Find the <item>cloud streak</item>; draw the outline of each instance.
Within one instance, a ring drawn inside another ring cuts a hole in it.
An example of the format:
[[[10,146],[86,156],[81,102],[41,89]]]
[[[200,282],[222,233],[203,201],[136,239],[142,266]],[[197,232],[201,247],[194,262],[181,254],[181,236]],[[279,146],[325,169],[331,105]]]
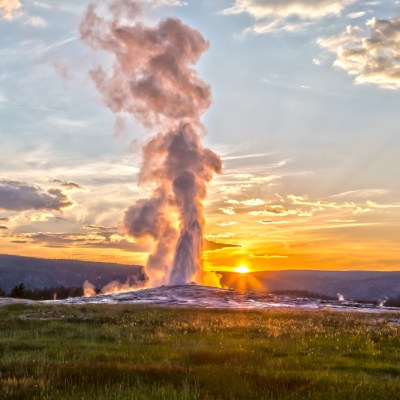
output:
[[[337,16],[341,14],[345,7],[355,2],[355,0],[258,0],[236,0],[233,6],[223,11],[224,15],[240,14],[244,13],[250,15],[255,21],[251,31],[261,34],[276,31],[297,31],[306,28],[318,20],[333,15]]]
[[[40,232],[20,235],[13,237],[14,241],[23,242],[29,241],[29,243],[52,248],[65,248],[69,247],[76,248],[109,248],[122,250],[130,252],[147,252],[150,248],[146,245],[137,243],[116,232],[97,232],[83,233],[79,232],[73,233],[62,233]]]

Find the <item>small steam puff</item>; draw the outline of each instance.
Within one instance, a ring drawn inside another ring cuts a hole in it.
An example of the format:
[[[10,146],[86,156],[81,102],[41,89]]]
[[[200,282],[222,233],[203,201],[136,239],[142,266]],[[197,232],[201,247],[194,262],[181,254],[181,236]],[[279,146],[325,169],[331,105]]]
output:
[[[83,285],[83,296],[86,297],[91,297],[96,295],[96,289],[94,285],[87,280],[86,280]]]
[[[143,148],[143,158],[139,179],[140,184],[155,187],[151,198],[139,200],[124,213],[123,226],[126,234],[138,238],[153,238],[155,247],[148,259],[146,269],[151,286],[163,284],[182,284],[191,282],[202,283],[202,234],[204,223],[202,202],[206,195],[206,186],[214,174],[221,172],[221,160],[217,155],[202,145],[201,138],[206,131],[200,120],[201,115],[211,104],[211,88],[199,78],[193,66],[208,47],[208,43],[200,33],[174,18],[165,19],[153,27],[144,25],[140,20],[142,11],[137,3],[126,0],[111,0],[90,4],[80,27],[81,39],[92,48],[108,51],[115,57],[111,75],[99,67],[91,72],[91,76],[105,103],[114,113],[124,112],[129,113],[146,128],[156,134]],[[108,7],[107,16],[101,16],[101,5]]]
[[[343,302],[345,301],[345,298],[343,294],[339,293],[337,293],[338,301]]]
[[[128,277],[126,282],[122,283],[117,280],[112,281],[105,285],[102,289],[98,291],[94,285],[87,280],[83,283],[83,297],[92,297],[98,295],[104,295],[120,293],[124,293],[137,290],[142,289],[146,286],[146,281],[138,281],[135,276],[131,276],[133,277]]]

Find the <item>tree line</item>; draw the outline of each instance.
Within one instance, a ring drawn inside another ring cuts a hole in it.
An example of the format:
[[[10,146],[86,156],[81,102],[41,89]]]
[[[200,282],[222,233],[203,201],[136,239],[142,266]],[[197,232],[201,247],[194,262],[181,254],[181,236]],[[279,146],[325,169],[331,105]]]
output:
[[[384,305],[388,307],[399,307],[400,309],[400,296],[395,298],[390,298],[386,301]]]
[[[35,300],[47,300],[64,299],[72,297],[79,297],[83,296],[83,291],[82,287],[67,287],[61,286],[38,289],[27,289],[24,283],[21,283],[13,287],[9,293],[6,293],[0,286],[0,297],[4,297],[19,298]]]

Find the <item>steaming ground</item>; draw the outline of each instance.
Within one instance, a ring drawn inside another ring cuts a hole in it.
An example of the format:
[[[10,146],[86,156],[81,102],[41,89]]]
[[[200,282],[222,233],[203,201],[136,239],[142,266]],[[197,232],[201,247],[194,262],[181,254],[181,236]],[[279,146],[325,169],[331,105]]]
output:
[[[263,293],[242,293],[237,291],[196,285],[181,285],[179,286],[164,286],[115,294],[71,298],[64,300],[46,301],[45,304],[126,304],[149,305],[171,307],[222,309],[256,309],[260,310],[277,309],[327,310],[382,313],[396,311],[400,313],[400,309],[356,302],[333,300],[323,300],[311,298]],[[25,302],[33,305],[35,302],[26,300],[0,299],[0,305]]]

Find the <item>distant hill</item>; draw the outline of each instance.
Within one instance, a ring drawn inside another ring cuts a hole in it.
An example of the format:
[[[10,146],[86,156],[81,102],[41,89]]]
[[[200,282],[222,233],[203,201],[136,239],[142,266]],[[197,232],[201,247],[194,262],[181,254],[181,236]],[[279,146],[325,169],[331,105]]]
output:
[[[340,293],[347,299],[371,301],[383,299],[385,297],[400,297],[400,272],[346,271],[283,270],[285,271],[270,271],[242,274],[223,272],[221,282],[224,286],[238,290],[259,292],[272,291],[300,291],[316,293],[321,295],[335,297]],[[47,259],[4,255],[0,255],[0,287],[8,293],[16,285],[23,282],[28,289],[41,289],[47,287],[63,286],[68,287],[81,287],[86,279],[100,289],[110,282],[116,280],[123,283],[132,277],[139,281],[145,281],[145,276],[142,266],[69,260]]]
[[[65,286],[66,287],[81,287],[86,279],[99,288],[116,279],[122,283],[126,282],[128,278],[134,278],[139,281],[144,281],[145,277],[142,266],[134,265],[125,265],[113,263],[105,263],[70,260],[47,259],[5,255],[0,255],[0,287],[8,293],[15,285],[23,282],[28,289],[39,289],[47,287]]]
[[[303,270],[286,270],[284,271],[273,271],[257,272],[246,274],[240,274],[223,272],[221,283],[225,286],[239,290],[262,291],[274,291],[278,290],[305,291],[336,297],[339,293],[343,295],[345,299],[368,301],[380,300],[386,297],[400,297],[400,272],[351,271],[325,271]]]

